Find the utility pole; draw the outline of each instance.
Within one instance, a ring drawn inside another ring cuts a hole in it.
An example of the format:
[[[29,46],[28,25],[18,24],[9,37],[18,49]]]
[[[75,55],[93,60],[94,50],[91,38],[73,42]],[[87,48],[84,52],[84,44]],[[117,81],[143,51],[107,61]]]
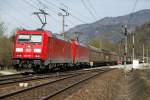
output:
[[[124,49],[123,39],[121,39],[120,46],[120,54],[122,57]],[[122,58],[122,60],[123,60],[123,59]]]
[[[80,38],[82,34],[83,36],[83,33],[81,32],[74,32],[73,35],[74,33],[74,38],[76,41],[81,42]]]
[[[135,45],[134,44],[135,44],[134,40],[135,38],[135,34],[133,33],[133,61],[135,57],[135,53],[134,49]]]
[[[148,50],[148,46],[147,48],[147,64],[149,61],[148,57],[149,58]]]
[[[124,60],[124,66],[126,69],[127,57],[127,36],[128,34],[127,29],[127,25],[121,27],[124,29],[125,42],[125,46],[124,49],[125,47]]]
[[[125,37],[124,40],[124,76],[126,81],[126,69],[127,65],[126,67],[127,61],[127,37],[128,33],[127,29],[127,25],[122,25],[122,30]]]
[[[133,37],[132,38],[133,42],[132,53],[132,71],[134,66],[133,63],[133,62],[135,58],[135,49],[134,51],[135,44],[135,40],[134,42],[135,38],[135,34],[133,32]]]
[[[143,45],[143,65],[144,63],[144,43]]]
[[[100,37],[99,42],[99,49],[102,49],[102,41]]]
[[[58,16],[62,16],[62,33],[64,34],[64,38],[66,38],[66,34],[64,33],[65,31],[65,25],[66,27],[65,22],[65,17],[68,16],[69,16],[69,14],[65,9],[59,8],[61,10],[66,14],[60,13],[58,13]]]

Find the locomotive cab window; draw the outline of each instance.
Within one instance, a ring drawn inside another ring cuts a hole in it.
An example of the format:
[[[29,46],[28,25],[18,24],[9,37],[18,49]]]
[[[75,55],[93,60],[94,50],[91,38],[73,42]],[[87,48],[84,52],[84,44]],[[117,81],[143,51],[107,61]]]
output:
[[[41,43],[42,41],[42,35],[31,35],[31,37],[30,42],[35,43]]]
[[[30,35],[19,35],[18,37],[18,41],[21,42],[28,42],[30,39]]]
[[[18,38],[18,42],[24,43],[25,42],[39,43],[43,42],[42,41],[42,35],[19,35]]]

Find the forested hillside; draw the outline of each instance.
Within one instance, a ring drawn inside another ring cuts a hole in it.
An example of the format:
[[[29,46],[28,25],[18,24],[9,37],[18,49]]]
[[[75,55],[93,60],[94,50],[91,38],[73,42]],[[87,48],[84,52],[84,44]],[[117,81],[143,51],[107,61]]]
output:
[[[142,48],[144,43],[145,55],[146,57],[147,53],[147,49],[149,53],[150,51],[150,23],[147,23],[142,26],[140,27],[137,27],[135,31],[131,34],[128,36],[128,53],[131,54],[132,52],[132,38],[134,33],[135,37],[135,47],[134,45],[135,49],[135,54],[137,57],[142,55]]]
[[[133,43],[132,38],[134,33],[135,37],[135,46],[134,44],[135,50],[135,57],[139,57],[140,56],[141,58],[143,50],[142,48],[144,43],[145,52],[145,56],[147,56],[147,52],[148,52],[150,56],[150,23],[145,23],[145,24],[139,27],[136,27],[135,31],[129,34],[128,35],[128,55],[132,56],[132,51]],[[90,43],[90,45],[91,45],[98,48],[102,49],[106,49],[107,50],[116,52],[121,55],[123,55],[124,51],[124,38],[122,38],[122,40],[116,43],[114,43],[108,40],[103,38],[104,37],[97,37],[93,39],[92,39]]]
[[[117,42],[123,37],[121,26],[128,23],[128,30],[130,31],[134,31],[136,27],[139,27],[145,23],[146,23],[150,22],[150,9],[145,9],[147,10],[143,10],[128,14],[128,15],[119,16],[115,17],[106,17],[95,22],[86,24],[79,25],[75,27],[70,29],[67,33],[67,36],[70,37],[74,36],[73,34],[76,32],[83,33],[80,39],[83,43],[85,43],[91,39],[97,37],[103,37],[108,40],[110,41]],[[132,17],[132,18],[129,17],[133,16]]]

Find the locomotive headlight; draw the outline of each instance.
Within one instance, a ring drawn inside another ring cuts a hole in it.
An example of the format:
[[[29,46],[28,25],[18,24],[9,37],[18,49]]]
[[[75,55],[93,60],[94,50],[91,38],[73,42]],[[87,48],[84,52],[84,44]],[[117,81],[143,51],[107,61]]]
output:
[[[23,48],[16,48],[16,52],[23,52]]]
[[[41,49],[34,49],[34,52],[39,53],[41,53]]]
[[[23,56],[20,54],[15,55],[18,57],[19,57]]]

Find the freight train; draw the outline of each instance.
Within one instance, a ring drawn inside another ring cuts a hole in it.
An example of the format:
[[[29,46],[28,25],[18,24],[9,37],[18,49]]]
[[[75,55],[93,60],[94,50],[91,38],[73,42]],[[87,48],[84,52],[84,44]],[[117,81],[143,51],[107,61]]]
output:
[[[24,30],[18,30],[16,33],[16,37],[14,43],[12,59],[12,63],[15,68],[18,69],[26,67],[27,68],[32,68],[35,72],[39,71],[42,69],[53,69],[57,68],[61,69],[65,69],[73,67],[90,66],[94,66],[112,64],[117,64],[119,57],[116,53],[107,51],[105,50],[99,50],[89,46],[86,46],[80,43],[74,39],[70,40],[61,39],[53,35],[52,32],[44,30],[28,30],[22,29]]]

